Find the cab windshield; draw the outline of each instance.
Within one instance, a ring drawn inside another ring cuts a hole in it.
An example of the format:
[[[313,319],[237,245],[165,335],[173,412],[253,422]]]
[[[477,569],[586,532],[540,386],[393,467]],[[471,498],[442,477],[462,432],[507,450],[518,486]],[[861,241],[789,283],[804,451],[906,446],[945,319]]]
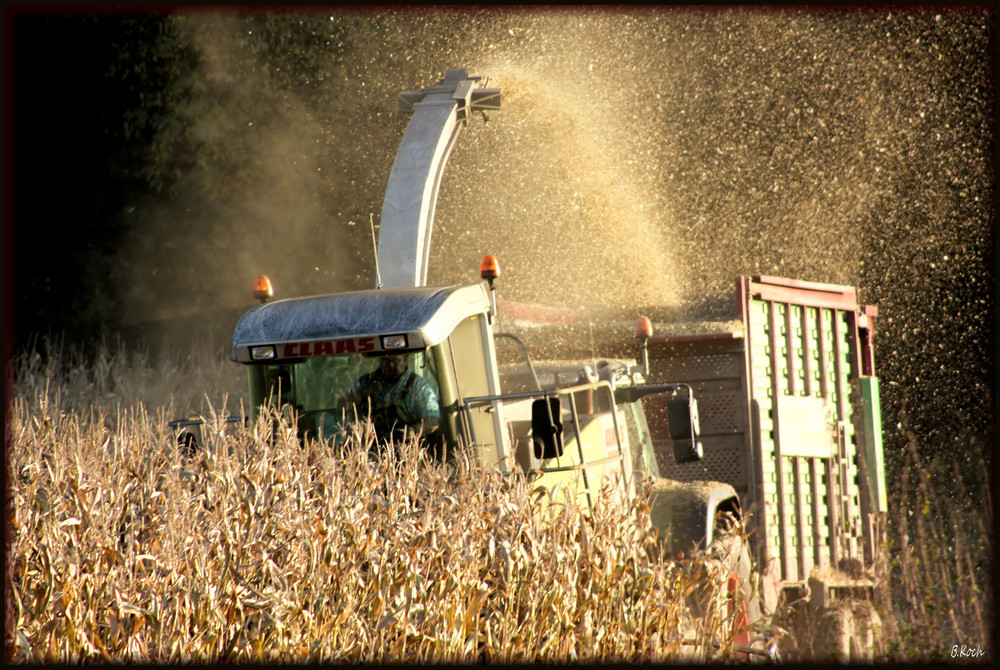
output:
[[[295,416],[300,439],[318,439],[328,444],[337,444],[343,441],[349,424],[355,420],[371,418],[379,437],[386,440],[405,437],[406,432],[428,435],[438,430],[441,414],[438,384],[432,358],[426,351],[406,354],[368,356],[361,354],[310,357],[301,363],[263,367],[257,374],[260,391],[259,404],[276,408],[287,417]]]

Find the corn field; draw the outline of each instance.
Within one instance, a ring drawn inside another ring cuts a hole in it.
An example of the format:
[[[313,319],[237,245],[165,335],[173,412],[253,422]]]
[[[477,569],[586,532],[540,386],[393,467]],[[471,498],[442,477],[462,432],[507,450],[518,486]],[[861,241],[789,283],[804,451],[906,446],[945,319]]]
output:
[[[337,454],[314,442],[302,444],[282,417],[265,415],[247,430],[227,428],[226,415],[242,412],[243,371],[219,357],[157,360],[117,345],[88,360],[52,344],[45,355],[24,355],[15,368],[13,401],[7,412],[8,535],[5,582],[5,653],[12,662],[311,662],[722,662],[737,659],[731,640],[736,613],[726,598],[726,573],[706,555],[668,561],[659,550],[643,495],[628,509],[603,499],[592,514],[568,502],[553,505],[523,477],[481,471],[461,458],[448,466],[426,459],[413,441],[373,459],[373,430],[362,424]],[[978,661],[992,656],[991,495],[985,464],[981,486],[941,495],[959,479],[955,465],[919,462],[913,435],[893,490],[888,547],[876,565],[882,578],[874,601],[884,625],[877,661],[963,662],[954,649],[984,647]],[[193,414],[206,416],[204,449],[185,459],[168,425],[170,419]]]
[[[547,504],[525,479],[480,471],[461,460],[453,467],[424,459],[416,442],[375,459],[369,456],[374,437],[370,426],[359,426],[352,442],[336,455],[314,442],[302,445],[282,418],[265,416],[248,430],[225,433],[225,413],[209,408],[206,447],[188,460],[181,456],[162,410],[152,415],[137,397],[126,399],[99,381],[136,363],[111,354],[98,366],[40,370],[32,360],[22,361],[17,395],[9,411],[11,507],[7,564],[8,655],[14,662],[135,661],[166,662],[256,661],[453,662],[721,659],[733,656],[717,632],[727,624],[725,602],[693,621],[688,605],[696,594],[724,593],[724,576],[709,560],[664,561],[642,501],[625,510],[606,503],[586,514],[572,504]]]

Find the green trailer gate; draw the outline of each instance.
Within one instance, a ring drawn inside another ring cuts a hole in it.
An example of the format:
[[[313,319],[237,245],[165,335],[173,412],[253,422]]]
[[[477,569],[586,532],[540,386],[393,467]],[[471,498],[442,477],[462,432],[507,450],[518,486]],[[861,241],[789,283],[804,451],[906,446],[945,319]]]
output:
[[[648,407],[662,476],[681,481],[713,480],[731,483],[737,490],[750,521],[752,547],[763,573],[778,589],[806,583],[813,569],[871,564],[886,506],[878,396],[871,342],[874,308],[859,306],[855,288],[758,276],[738,278],[737,299],[742,331],[701,336],[653,337],[649,342],[650,382],[668,380],[690,384],[698,400],[705,457],[698,463],[676,464],[668,435],[658,431],[657,406]]]

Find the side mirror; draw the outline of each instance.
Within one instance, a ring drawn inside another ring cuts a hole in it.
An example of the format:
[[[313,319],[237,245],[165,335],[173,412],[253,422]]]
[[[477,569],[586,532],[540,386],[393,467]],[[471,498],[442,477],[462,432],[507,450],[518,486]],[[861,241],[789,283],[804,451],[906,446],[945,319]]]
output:
[[[181,457],[186,459],[194,456],[201,448],[203,441],[202,427],[204,422],[199,418],[188,418],[186,419],[176,419],[167,423],[171,429],[176,431],[175,438]]]
[[[182,458],[192,458],[196,454],[200,447],[197,434],[193,430],[185,429],[177,435],[177,444]]]
[[[671,440],[690,440],[696,438],[700,432],[697,401],[694,397],[672,397],[667,404],[667,415],[669,436]]]
[[[674,441],[673,449],[675,461],[680,464],[700,461],[703,457],[703,446],[699,438],[700,428],[697,401],[690,393],[685,397],[672,397],[667,404],[668,431],[670,439]]]
[[[696,439],[686,440],[675,441],[673,445],[674,456],[676,463],[681,464],[690,463],[700,461],[703,457],[703,446],[701,440]]]
[[[563,428],[560,418],[561,404],[558,397],[536,399],[532,404],[532,430],[535,458],[539,460],[553,458],[562,456],[564,449],[562,436]]]

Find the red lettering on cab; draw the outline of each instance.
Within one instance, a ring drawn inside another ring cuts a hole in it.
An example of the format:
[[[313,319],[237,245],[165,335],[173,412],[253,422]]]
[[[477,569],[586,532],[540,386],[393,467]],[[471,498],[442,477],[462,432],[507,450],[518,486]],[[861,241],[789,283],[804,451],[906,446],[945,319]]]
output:
[[[375,337],[365,337],[363,338],[312,342],[286,343],[281,348],[281,358],[298,358],[328,355],[338,355],[354,353],[363,353],[375,351]]]

